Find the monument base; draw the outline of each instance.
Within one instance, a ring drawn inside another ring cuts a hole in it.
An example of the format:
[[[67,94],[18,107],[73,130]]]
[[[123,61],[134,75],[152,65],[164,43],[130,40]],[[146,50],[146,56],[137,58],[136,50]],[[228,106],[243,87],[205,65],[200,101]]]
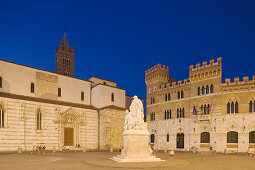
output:
[[[118,162],[143,162],[158,162],[165,161],[152,155],[151,151],[149,149],[148,143],[149,135],[148,131],[144,130],[143,131],[137,130],[128,130],[123,133],[124,143],[124,147],[121,152],[121,155],[117,155],[116,157],[110,158],[112,160]]]

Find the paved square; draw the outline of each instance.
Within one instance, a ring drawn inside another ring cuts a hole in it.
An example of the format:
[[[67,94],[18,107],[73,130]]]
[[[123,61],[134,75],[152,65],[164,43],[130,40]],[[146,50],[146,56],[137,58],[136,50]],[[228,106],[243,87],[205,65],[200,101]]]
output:
[[[182,152],[176,153],[174,159],[170,160],[170,158],[166,153],[162,152],[158,152],[156,156],[166,160],[166,162],[160,163],[117,163],[108,159],[121,153],[117,152],[110,153],[112,152],[75,152],[77,153],[71,152],[51,154],[50,152],[45,155],[40,154],[36,154],[24,153],[20,155],[16,154],[7,154],[1,153],[0,158],[0,170],[5,169],[12,170],[16,169],[25,170],[41,169],[46,170],[55,170],[88,169],[93,169],[99,170],[104,169],[108,170],[113,169],[160,169],[201,170],[219,170],[223,169],[240,170],[240,169],[251,170],[255,169],[255,156],[235,155],[225,155],[221,154],[213,155],[206,155],[187,153]]]

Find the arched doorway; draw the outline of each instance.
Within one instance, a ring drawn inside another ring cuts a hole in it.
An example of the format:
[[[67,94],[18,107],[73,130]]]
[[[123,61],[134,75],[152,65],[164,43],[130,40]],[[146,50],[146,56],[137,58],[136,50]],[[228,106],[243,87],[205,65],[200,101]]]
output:
[[[177,148],[179,148],[183,149],[184,147],[184,133],[178,133],[177,136],[176,140],[177,142]]]

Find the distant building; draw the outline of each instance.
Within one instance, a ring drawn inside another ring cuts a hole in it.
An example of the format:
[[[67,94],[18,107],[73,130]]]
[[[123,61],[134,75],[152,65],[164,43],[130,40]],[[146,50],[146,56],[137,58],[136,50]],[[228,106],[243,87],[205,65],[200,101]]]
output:
[[[70,48],[65,34],[63,39],[56,50],[56,73],[30,67],[2,60],[0,60],[0,151],[15,151],[18,147],[28,151],[35,145],[45,145],[47,149],[60,148],[64,146],[69,146],[71,150],[78,144],[84,149],[118,149],[122,148],[123,142],[123,137],[122,137],[126,107],[125,98],[125,89],[116,87],[118,83],[91,76],[88,80],[74,78],[74,67],[75,63],[74,59],[74,47]]]
[[[182,81],[174,81],[169,75],[169,68],[158,64],[145,72],[145,80],[147,87],[147,119],[149,131],[151,135],[151,141],[157,149],[189,150],[194,147],[200,150],[207,150],[211,147],[219,152],[229,151],[238,152],[246,152],[248,147],[255,148],[255,75],[251,81],[248,77],[243,77],[243,81],[239,81],[239,78],[235,78],[233,83],[227,78],[222,84],[222,58],[218,58],[217,61],[211,60],[209,64],[205,61],[201,65],[197,63],[195,68],[193,65],[189,67],[189,78]],[[238,67],[233,67],[233,69],[238,70]]]

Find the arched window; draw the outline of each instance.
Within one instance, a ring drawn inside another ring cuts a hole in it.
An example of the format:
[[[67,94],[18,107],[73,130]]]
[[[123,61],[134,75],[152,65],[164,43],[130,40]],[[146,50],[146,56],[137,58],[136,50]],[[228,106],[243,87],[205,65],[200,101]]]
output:
[[[238,102],[236,100],[235,105],[235,113],[238,113]]]
[[[180,99],[180,91],[178,91],[178,99]]]
[[[170,93],[168,93],[168,99],[170,102],[171,98]]]
[[[255,111],[255,102],[254,100],[253,111],[254,113]]]
[[[179,108],[177,108],[177,118],[179,118]]]
[[[202,90],[202,94],[205,94],[205,89],[203,85]]]
[[[169,114],[169,110],[167,110],[167,119],[169,119],[170,115]]]
[[[234,113],[234,102],[232,102],[231,105],[231,113]]]
[[[165,101],[167,101],[167,94],[165,94]]]
[[[249,143],[255,143],[255,131],[251,131],[249,134]]]
[[[210,110],[210,104],[208,104],[207,109],[207,114],[209,114]]]
[[[2,88],[2,77],[0,75],[0,88]]]
[[[169,116],[171,120],[171,109],[170,111],[170,115]]]
[[[34,83],[31,83],[31,93],[34,93]]]
[[[167,142],[169,142],[169,134],[167,134]]]
[[[181,91],[181,98],[184,98],[184,93],[185,92]]]
[[[202,132],[201,134],[201,138],[200,142],[203,143],[210,143],[210,133],[208,132]]]
[[[111,101],[114,102],[114,93],[111,93]]]
[[[61,97],[61,88],[58,88],[58,97]]]
[[[184,113],[184,107],[182,110],[182,116],[184,119],[185,114],[184,116],[185,111]]]
[[[205,103],[204,108],[204,115],[207,114],[207,107]]]
[[[41,120],[42,117],[41,112],[39,109],[37,112],[36,118],[37,116],[36,123],[37,127],[36,125],[38,131],[39,130],[41,129],[41,122],[42,118]]]
[[[209,94],[209,86],[207,84],[206,89],[206,94]]]
[[[230,113],[230,102],[228,102],[227,105],[227,113]]]
[[[4,127],[4,111],[3,107],[0,106],[0,128],[3,127]]]
[[[81,92],[81,100],[84,101],[84,92]]]
[[[214,93],[214,88],[212,84],[210,87],[210,93]]]
[[[202,106],[201,104],[201,114],[204,114],[203,104]]]
[[[227,143],[238,143],[238,133],[234,131],[229,131],[227,134]]]
[[[198,87],[198,95],[200,95],[200,87]]]
[[[249,106],[249,111],[251,114],[252,110],[252,103],[253,105],[252,101],[250,101]]]
[[[151,143],[154,143],[155,141],[155,135],[153,134],[151,134]]]

